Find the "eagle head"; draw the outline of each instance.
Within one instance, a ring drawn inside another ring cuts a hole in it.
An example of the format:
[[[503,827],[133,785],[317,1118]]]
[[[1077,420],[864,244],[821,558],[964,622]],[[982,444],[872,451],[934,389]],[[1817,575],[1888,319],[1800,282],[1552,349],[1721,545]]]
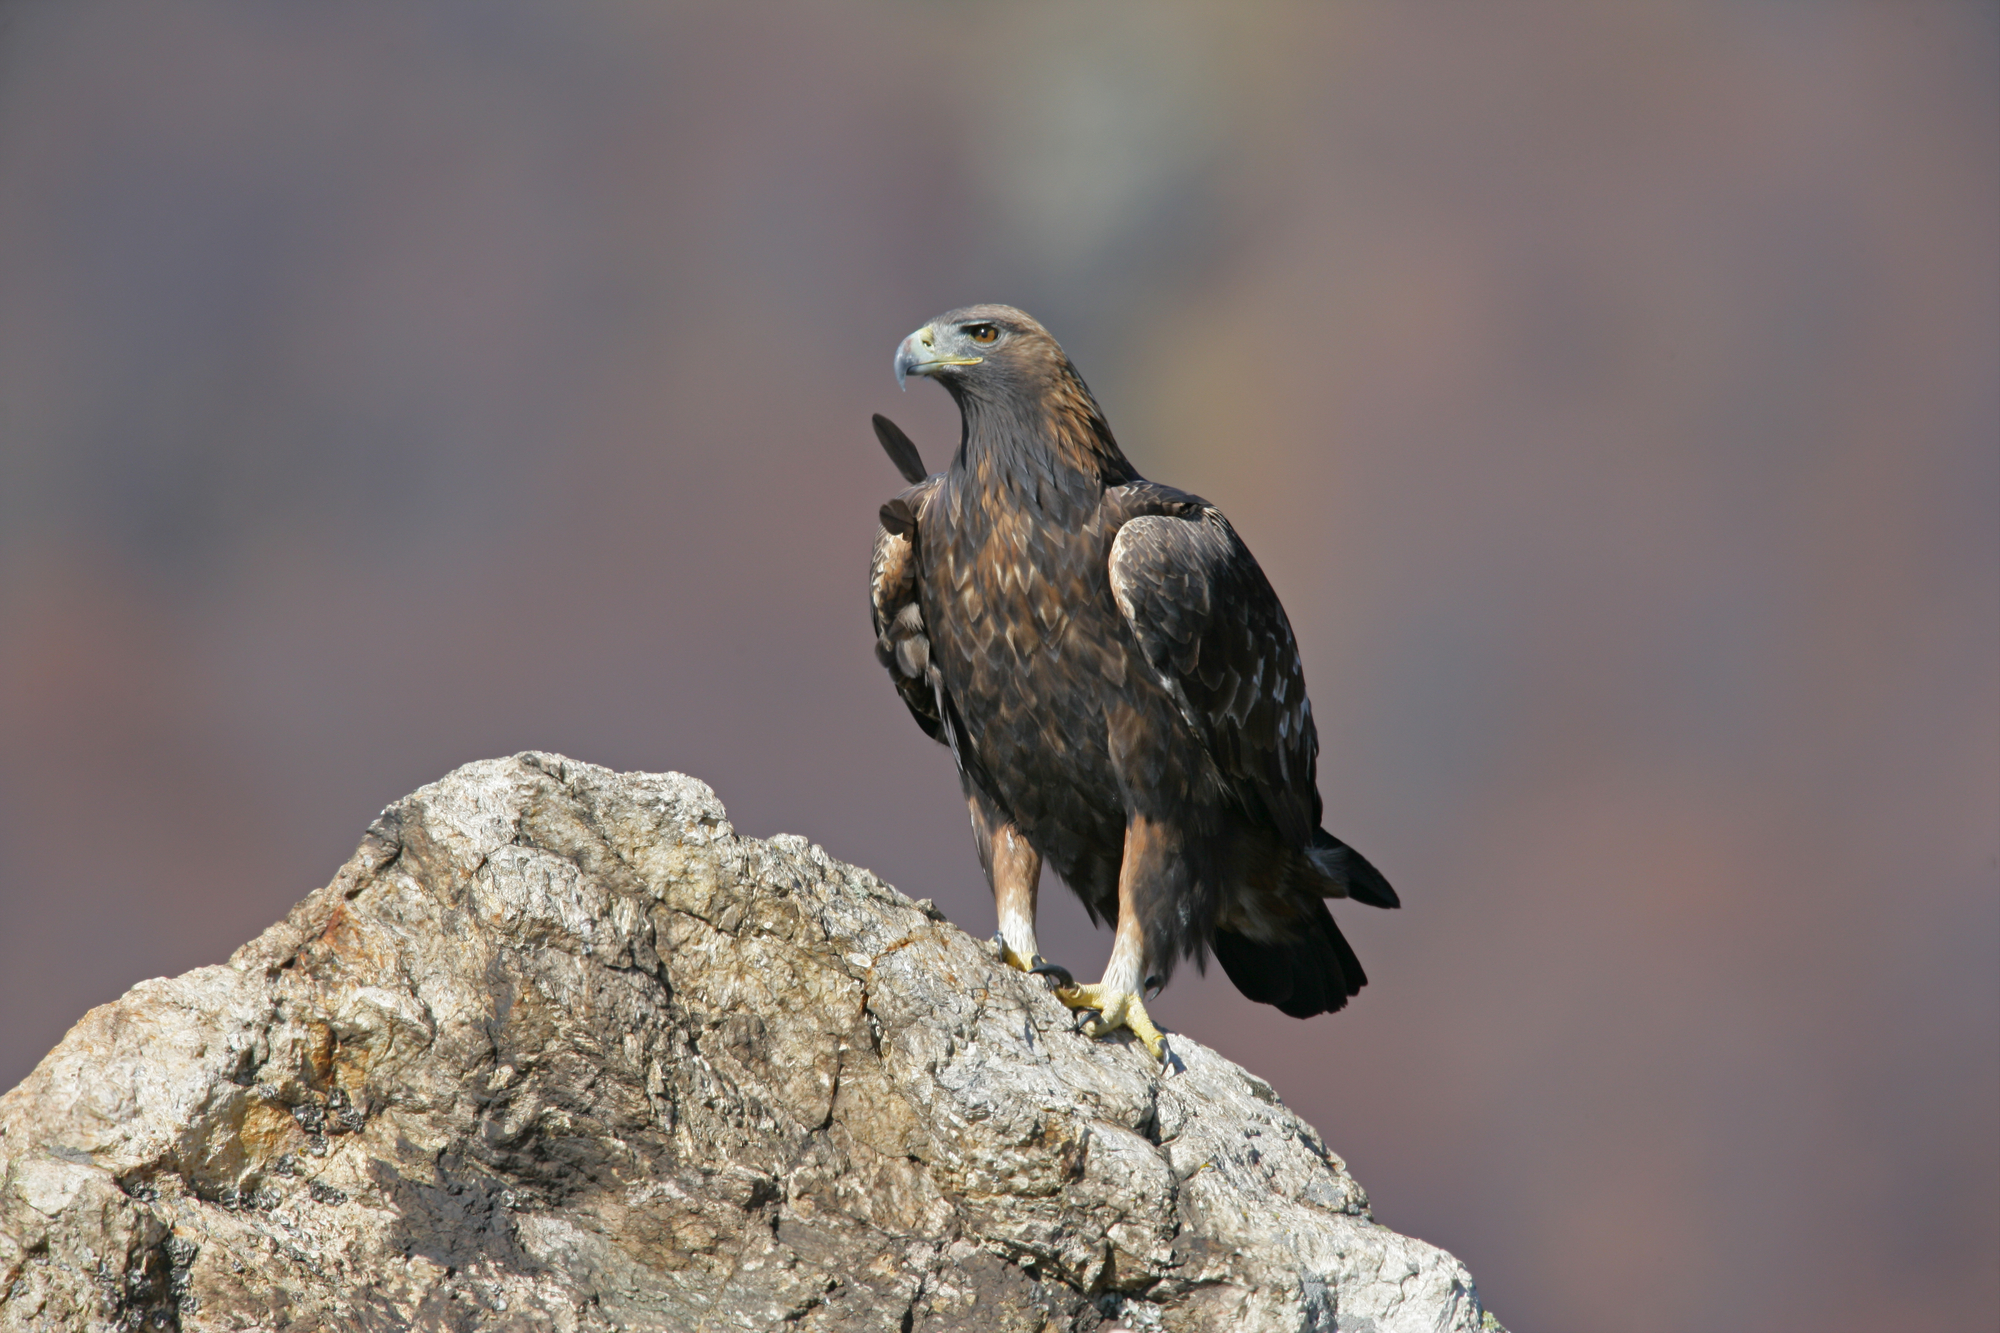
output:
[[[1059,345],[1037,321],[1019,309],[1004,305],[973,305],[942,314],[905,338],[896,352],[894,366],[900,387],[910,373],[935,378],[957,399],[995,397],[1008,392],[1036,391],[1068,371],[1068,362]]]

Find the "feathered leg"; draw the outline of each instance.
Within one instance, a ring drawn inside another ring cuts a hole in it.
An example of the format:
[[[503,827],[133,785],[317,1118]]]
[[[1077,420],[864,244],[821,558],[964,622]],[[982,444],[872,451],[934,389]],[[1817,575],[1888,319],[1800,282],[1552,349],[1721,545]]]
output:
[[[1069,1008],[1087,1011],[1080,1025],[1088,1036],[1103,1036],[1122,1026],[1133,1032],[1157,1060],[1167,1061],[1167,1041],[1146,1011],[1140,992],[1158,973],[1150,965],[1144,905],[1160,898],[1161,877],[1173,875],[1182,864],[1177,839],[1160,823],[1135,814],[1127,825],[1119,877],[1118,913],[1113,950],[1101,981],[1095,985],[1065,986],[1055,994]]]
[[[970,819],[978,852],[995,899],[999,930],[995,940],[1002,960],[1018,970],[1038,973],[1051,985],[1068,985],[1071,979],[1066,970],[1049,963],[1039,954],[1035,931],[1039,879],[1042,866],[1041,857],[1013,825],[975,787],[967,793]]]

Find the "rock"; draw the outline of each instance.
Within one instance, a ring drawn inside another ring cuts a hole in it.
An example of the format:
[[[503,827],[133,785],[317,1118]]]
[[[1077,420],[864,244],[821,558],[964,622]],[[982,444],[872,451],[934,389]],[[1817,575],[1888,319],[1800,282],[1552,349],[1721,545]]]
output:
[[[9,1329],[245,1329],[1100,1330],[1471,1330],[1489,1327],[1468,1272],[1446,1252],[1375,1225],[1345,1164],[1256,1077],[1182,1036],[1170,1077],[1128,1038],[1094,1042],[1072,1032],[1063,1006],[931,909],[796,837],[739,838],[710,789],[682,775],[625,774],[535,753],[469,765],[387,809],[338,876],[225,964],[143,984],[86,1016],[0,1107],[0,1326]]]

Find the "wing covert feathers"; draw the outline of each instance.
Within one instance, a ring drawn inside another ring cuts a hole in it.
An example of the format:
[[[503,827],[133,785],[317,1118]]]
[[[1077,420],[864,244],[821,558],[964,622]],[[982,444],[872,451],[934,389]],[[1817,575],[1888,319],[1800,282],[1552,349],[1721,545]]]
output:
[[[1315,784],[1317,740],[1296,643],[1282,607],[1258,564],[1219,511],[1203,504],[1186,515],[1146,514],[1123,523],[1111,547],[1110,578],[1115,598],[1152,670],[1248,807],[1268,818],[1288,844],[1307,848],[1318,831],[1320,804]]]
[[[882,507],[882,525],[876,536],[871,563],[871,606],[878,660],[888,670],[909,711],[927,735],[942,742],[945,707],[930,656],[930,645],[919,602],[918,563],[914,544],[919,517],[937,483],[933,480],[904,490]]]

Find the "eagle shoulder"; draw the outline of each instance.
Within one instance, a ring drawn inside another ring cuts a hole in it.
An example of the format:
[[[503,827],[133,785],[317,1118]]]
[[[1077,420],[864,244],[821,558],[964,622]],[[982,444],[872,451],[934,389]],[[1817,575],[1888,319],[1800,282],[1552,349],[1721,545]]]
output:
[[[1313,842],[1321,811],[1316,785],[1317,740],[1296,643],[1282,605],[1257,562],[1219,510],[1194,496],[1145,483],[1143,493],[1129,497],[1135,512],[1119,526],[1110,548],[1109,575],[1113,595],[1149,666],[1247,810],[1264,814],[1285,840],[1302,847]]]

